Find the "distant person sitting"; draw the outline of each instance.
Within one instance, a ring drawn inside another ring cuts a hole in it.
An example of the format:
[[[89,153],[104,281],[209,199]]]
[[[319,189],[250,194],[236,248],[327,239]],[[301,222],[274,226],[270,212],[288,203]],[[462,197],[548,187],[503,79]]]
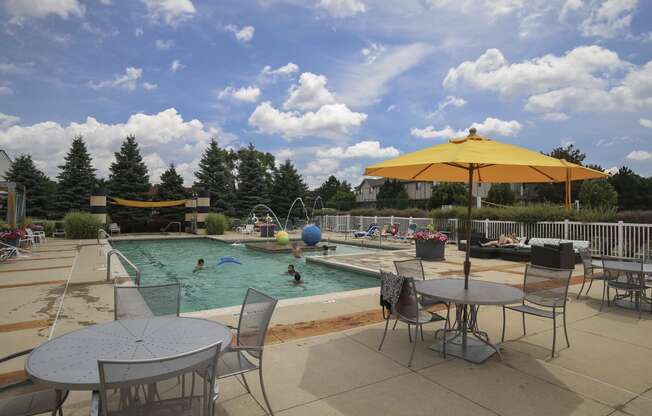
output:
[[[498,239],[499,240],[494,240],[486,242],[481,244],[481,246],[486,247],[494,247],[507,246],[516,245],[520,242],[516,234],[509,234],[505,235],[501,234]]]
[[[303,282],[301,279],[301,275],[295,270],[294,265],[290,264],[289,266],[288,264],[287,274],[291,275],[294,279],[289,282],[296,285],[303,284]]]
[[[198,259],[196,266],[193,271],[193,273],[194,273],[200,270],[204,269],[204,259]]]
[[[302,256],[302,248],[295,242],[293,243],[292,244],[292,254],[293,254],[295,258],[301,258]]]

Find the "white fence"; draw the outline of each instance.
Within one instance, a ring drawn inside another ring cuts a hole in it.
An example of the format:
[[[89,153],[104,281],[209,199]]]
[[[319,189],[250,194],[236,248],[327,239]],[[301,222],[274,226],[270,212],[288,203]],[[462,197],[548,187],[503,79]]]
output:
[[[523,237],[555,238],[573,240],[585,240],[591,242],[591,249],[594,256],[609,255],[629,258],[650,257],[652,245],[652,224],[639,224],[619,222],[615,223],[587,223],[568,221],[540,222],[528,224],[511,221],[486,220],[472,220],[472,231],[482,233],[488,238],[496,238],[500,235],[513,233]],[[379,217],[341,215],[337,216],[321,216],[316,219],[324,231],[345,232],[365,230],[373,223],[381,225],[388,224],[398,224],[400,232],[405,232],[411,224],[416,224],[417,229],[424,228],[429,224],[434,224],[436,229],[448,232],[451,242],[458,243],[458,231],[463,224],[458,224],[458,219],[445,219],[394,217]]]

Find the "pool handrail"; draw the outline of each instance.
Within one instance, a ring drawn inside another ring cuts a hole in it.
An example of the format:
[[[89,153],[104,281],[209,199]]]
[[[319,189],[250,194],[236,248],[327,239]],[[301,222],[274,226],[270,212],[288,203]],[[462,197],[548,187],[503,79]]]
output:
[[[179,231],[180,233],[182,229],[182,225],[181,222],[177,221],[171,221],[173,222],[169,222],[165,227],[161,229],[161,232],[166,232],[171,225],[176,224],[178,225]]]
[[[98,229],[97,238],[97,243],[100,244],[100,238],[102,234],[103,234],[106,239],[110,241],[112,241],[112,237],[111,236],[107,231],[102,228],[100,228]]]
[[[110,282],[111,274],[111,264],[110,259],[113,254],[117,255],[121,258],[130,266],[134,269],[136,273],[135,280],[136,285],[140,287],[141,273],[140,269],[129,260],[123,253],[116,249],[112,249],[107,252],[107,261],[106,259],[107,267],[107,275],[106,280]]]

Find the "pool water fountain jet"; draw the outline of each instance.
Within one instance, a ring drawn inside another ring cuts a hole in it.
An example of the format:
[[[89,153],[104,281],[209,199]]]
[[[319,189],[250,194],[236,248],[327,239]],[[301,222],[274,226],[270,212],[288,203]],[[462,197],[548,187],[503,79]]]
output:
[[[294,206],[297,202],[301,202],[301,204],[303,208],[307,223],[310,223],[311,220],[308,214],[307,208],[306,207],[301,197],[297,197],[292,203],[286,217],[285,224],[283,231],[287,231],[287,225]]]

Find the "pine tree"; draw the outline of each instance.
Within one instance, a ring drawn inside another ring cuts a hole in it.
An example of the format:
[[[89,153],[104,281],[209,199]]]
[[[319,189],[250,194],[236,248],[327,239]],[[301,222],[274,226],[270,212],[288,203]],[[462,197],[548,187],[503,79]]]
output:
[[[91,157],[81,136],[74,137],[69,151],[65,158],[65,163],[59,167],[60,171],[57,177],[59,186],[58,191],[55,197],[55,206],[62,215],[70,211],[83,211],[88,212],[90,197],[97,183]]]
[[[234,154],[230,154],[225,150],[219,148],[218,143],[212,138],[209,146],[204,152],[199,163],[199,170],[194,173],[197,180],[194,184],[198,186],[202,185],[207,186],[211,193],[211,205],[217,212],[226,212],[232,214],[233,208],[233,198],[235,190],[235,182],[233,172],[233,166]]]
[[[237,179],[238,179],[237,199],[235,204],[235,208],[239,216],[246,217],[254,206],[261,203],[266,204],[269,202],[266,198],[265,170],[258,156],[258,152],[251,143],[247,148],[241,149],[238,153],[239,162]]]
[[[56,184],[52,181],[40,170],[35,165],[30,155],[23,155],[18,156],[13,162],[9,170],[6,174],[7,181],[17,183],[21,186],[25,186],[26,196],[26,212],[27,216],[41,218],[47,218],[53,215],[54,211],[52,203],[52,198],[56,191]]]
[[[286,160],[284,164],[280,165],[274,174],[271,195],[271,207],[281,220],[286,217],[293,201],[298,197],[304,198],[307,193],[307,186],[298,172],[290,160]],[[298,202],[293,211],[294,216],[305,217],[302,206]]]
[[[147,167],[143,162],[135,136],[129,135],[122,143],[120,151],[115,153],[115,160],[110,167],[110,173],[108,186],[109,196],[135,200],[146,200],[150,185]],[[128,222],[137,223],[144,223],[149,216],[149,211],[142,208],[133,208],[114,205],[109,205],[109,212],[113,222],[124,223]]]
[[[162,201],[175,200],[179,200],[187,198],[187,193],[183,185],[183,179],[176,171],[174,164],[171,164],[167,170],[161,174],[160,181],[161,181],[157,188],[157,198]],[[184,206],[175,207],[160,208],[160,218],[165,223],[172,221],[183,221]]]

